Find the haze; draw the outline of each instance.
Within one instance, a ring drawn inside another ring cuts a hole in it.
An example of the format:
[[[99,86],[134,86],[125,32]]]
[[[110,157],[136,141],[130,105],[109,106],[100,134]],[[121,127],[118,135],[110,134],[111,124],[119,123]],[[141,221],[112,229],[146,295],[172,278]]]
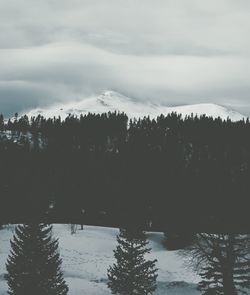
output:
[[[163,104],[168,106],[198,103],[216,103],[238,111],[246,115],[250,115],[250,41],[249,37],[250,25],[250,2],[246,0],[212,0],[208,1],[190,0],[72,0],[0,0],[0,111],[8,116],[14,113],[63,101],[81,100],[90,95],[97,94],[105,90],[114,90],[137,100],[145,100]]]

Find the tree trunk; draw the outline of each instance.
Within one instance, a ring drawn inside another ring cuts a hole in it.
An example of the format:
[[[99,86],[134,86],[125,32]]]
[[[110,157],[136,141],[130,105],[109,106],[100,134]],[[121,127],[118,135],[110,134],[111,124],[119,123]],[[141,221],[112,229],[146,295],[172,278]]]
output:
[[[223,277],[223,289],[224,295],[238,295],[237,291],[234,284],[233,276],[227,275]]]
[[[235,237],[233,234],[229,234],[228,239],[228,244],[226,245],[226,249],[227,261],[225,264],[224,268],[223,285],[224,293],[225,295],[229,294],[232,295],[236,295],[238,294],[234,283],[234,274],[233,276],[234,270],[235,258],[234,247]]]

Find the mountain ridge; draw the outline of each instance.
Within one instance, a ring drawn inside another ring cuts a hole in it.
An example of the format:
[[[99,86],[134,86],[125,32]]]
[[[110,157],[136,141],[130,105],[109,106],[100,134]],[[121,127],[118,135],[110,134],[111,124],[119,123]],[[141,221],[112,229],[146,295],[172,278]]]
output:
[[[114,91],[106,91],[97,96],[91,96],[82,100],[82,101],[71,102],[64,104],[53,105],[53,106],[46,108],[39,108],[31,110],[26,113],[29,117],[41,115],[47,118],[52,117],[60,117],[64,119],[69,115],[80,116],[81,114],[94,113],[104,113],[117,111],[126,113],[129,118],[141,118],[147,116],[154,118],[162,114],[166,115],[174,112],[180,114],[184,117],[192,114],[200,116],[205,115],[209,117],[217,118],[219,117],[225,121],[228,117],[233,121],[239,121],[247,118],[247,117],[235,111],[227,109],[226,107],[211,103],[205,103],[177,106],[172,106],[170,107],[158,104],[155,104],[148,102],[135,101],[131,98]]]

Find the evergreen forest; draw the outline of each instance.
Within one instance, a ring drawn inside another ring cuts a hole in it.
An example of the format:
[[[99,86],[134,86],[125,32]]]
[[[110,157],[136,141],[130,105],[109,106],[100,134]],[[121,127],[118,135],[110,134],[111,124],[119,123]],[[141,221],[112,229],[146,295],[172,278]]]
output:
[[[47,119],[39,115],[31,118],[16,115],[13,119],[6,120],[0,115],[0,196],[1,200],[0,213],[1,223],[24,223],[33,222],[58,223],[72,223],[111,226],[123,228],[134,226],[147,230],[180,232],[184,231],[194,232],[201,231],[214,232],[229,231],[244,232],[249,230],[250,219],[248,201],[250,197],[250,123],[248,119],[236,122],[229,120],[224,121],[219,118],[190,116],[184,118],[175,113],[155,118],[129,119],[126,113],[89,114],[78,117],[69,115],[64,121],[60,118]]]

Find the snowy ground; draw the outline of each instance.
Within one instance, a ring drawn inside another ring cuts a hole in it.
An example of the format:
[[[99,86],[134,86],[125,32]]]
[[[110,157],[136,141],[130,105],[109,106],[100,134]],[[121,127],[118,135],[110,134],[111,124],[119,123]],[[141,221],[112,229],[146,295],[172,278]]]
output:
[[[117,229],[86,226],[83,231],[77,230],[76,234],[71,235],[70,229],[70,225],[54,225],[53,231],[55,237],[59,238],[61,256],[63,260],[63,266],[65,277],[70,289],[69,295],[110,295],[110,290],[106,287],[107,277],[107,269],[113,262],[113,250],[116,246],[116,235],[119,233]],[[157,233],[149,233],[148,237],[152,251],[148,258],[158,260],[157,267],[159,268],[158,287],[156,295],[197,295],[201,294],[196,290],[196,284],[199,279],[191,270],[184,267],[183,262],[176,251],[167,251],[162,245],[163,234]],[[6,259],[10,248],[9,242],[13,235],[14,227],[10,226],[0,231],[0,295],[7,295],[7,285],[4,279]]]

